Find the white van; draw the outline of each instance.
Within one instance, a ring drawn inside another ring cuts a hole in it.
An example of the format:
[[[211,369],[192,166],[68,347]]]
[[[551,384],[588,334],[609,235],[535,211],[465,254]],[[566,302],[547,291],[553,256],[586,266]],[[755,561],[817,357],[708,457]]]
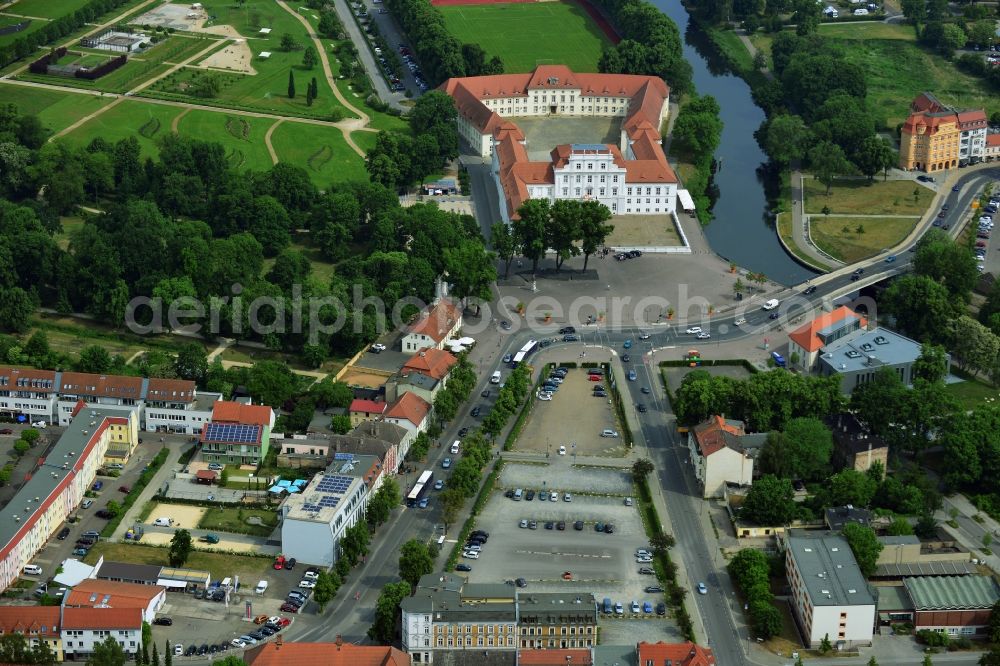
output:
[[[260,580],[257,584],[255,590],[256,594],[261,595],[265,592],[268,586],[268,581],[264,580]]]
[[[779,306],[779,299],[770,299],[762,305],[762,310],[772,310]]]
[[[43,572],[42,568],[37,565],[30,564],[25,566],[23,570],[25,574],[30,575],[41,576]]]
[[[523,496],[523,491],[521,488],[517,488],[514,493],[513,497],[514,501],[521,501]]]
[[[173,522],[172,518],[166,517],[155,518],[153,525],[154,524],[156,526],[171,527]]]
[[[451,446],[450,449],[450,453],[453,454],[458,454],[460,450],[460,444],[461,444],[460,440],[456,440]]]
[[[867,9],[864,8],[854,9],[853,14],[856,16],[868,15],[869,13]]]
[[[498,370],[492,373],[490,380],[490,384],[499,384],[501,380],[501,372]]]

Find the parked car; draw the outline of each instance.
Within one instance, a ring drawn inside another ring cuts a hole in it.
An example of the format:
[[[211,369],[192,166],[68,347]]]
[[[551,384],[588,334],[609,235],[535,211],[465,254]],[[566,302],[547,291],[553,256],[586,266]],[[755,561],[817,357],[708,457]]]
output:
[[[154,625],[165,626],[172,626],[172,619],[169,617],[156,617],[153,622]]]
[[[70,532],[70,527],[65,527],[57,534],[57,539],[61,540],[65,540],[69,536]]]

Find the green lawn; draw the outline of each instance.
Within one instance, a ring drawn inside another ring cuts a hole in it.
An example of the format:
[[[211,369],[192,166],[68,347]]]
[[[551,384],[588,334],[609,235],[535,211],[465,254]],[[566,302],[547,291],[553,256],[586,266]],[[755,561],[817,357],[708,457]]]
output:
[[[16,104],[21,112],[38,116],[43,125],[55,133],[111,102],[111,98],[104,98],[89,94],[64,93],[46,89],[10,84],[0,83],[0,96],[4,101]]]
[[[753,66],[753,59],[739,35],[733,30],[712,29],[711,36],[717,47],[736,63],[744,70],[752,70]]]
[[[873,23],[824,23],[819,26],[819,33],[822,37],[849,40],[867,40],[871,39],[915,41],[916,37],[913,26],[900,23],[891,23],[875,22]]]
[[[89,0],[17,0],[11,5],[2,10],[7,13],[54,19],[71,14],[87,4]]]
[[[269,170],[273,165],[264,142],[264,135],[275,121],[271,119],[248,117],[234,114],[195,110],[183,115],[178,124],[178,132],[183,135],[202,140],[216,142],[224,145],[231,165],[239,169],[251,169],[257,171]]]
[[[477,43],[491,56],[497,55],[503,60],[506,72],[529,72],[539,64],[563,64],[578,72],[597,71],[597,63],[608,40],[596,25],[578,5],[562,2],[500,4],[465,6],[444,6],[437,8],[444,16],[447,29],[463,43]]]
[[[886,128],[894,128],[907,117],[911,101],[923,91],[932,91],[943,103],[963,108],[985,108],[987,115],[1000,109],[1000,99],[986,88],[986,84],[979,79],[960,72],[954,65],[940,56],[931,54],[915,43],[897,39],[846,40],[841,51],[843,60],[861,66],[865,72],[868,92],[868,104],[879,120],[884,121]]]
[[[11,43],[44,27],[49,22],[42,20],[33,20],[26,28],[18,32],[4,35],[0,35],[0,46],[4,46]],[[8,16],[0,16],[0,27],[21,23],[24,19]]]
[[[852,263],[875,255],[898,244],[911,233],[920,218],[874,217],[842,217],[817,215],[810,218],[810,235],[817,246],[832,256],[847,263]],[[860,224],[863,228],[863,234],[856,233]]]
[[[829,195],[826,194],[826,186],[807,174],[804,181],[805,209],[807,213],[822,213],[823,207],[829,207],[831,214],[894,215],[922,215],[933,199],[933,191],[911,181],[882,181],[877,179],[871,183],[863,179],[839,180],[834,182]]]
[[[94,137],[99,136],[112,143],[132,135],[138,140],[143,157],[158,155],[157,139],[170,131],[172,119],[184,110],[175,107],[145,103],[135,100],[126,100],[82,125],[66,135],[65,140],[84,145],[88,144]]]
[[[278,522],[276,512],[260,509],[224,507],[214,507],[208,509],[201,519],[198,525],[198,529],[204,529],[266,537],[272,533]],[[253,525],[247,522],[247,518],[258,517],[263,525]]]
[[[971,380],[962,381],[962,382],[946,384],[946,392],[958,401],[963,409],[970,409],[982,405],[987,400],[994,401],[1000,398],[1000,390],[979,381]]]
[[[272,133],[271,141],[280,161],[291,163],[306,169],[315,183],[321,187],[326,187],[335,182],[368,180],[363,159],[348,146],[339,129],[294,122],[285,122]],[[352,135],[357,143],[364,148],[368,147],[367,134],[372,136],[371,142],[373,146],[375,134],[368,132],[356,132]]]
[[[184,565],[185,568],[210,572],[214,581],[229,576],[237,576],[246,581],[259,580],[271,566],[273,560],[269,557],[256,557],[244,556],[228,553],[200,551],[196,550],[190,554]],[[168,548],[162,548],[129,543],[118,543],[102,542],[95,545],[82,560],[89,564],[94,564],[101,555],[108,561],[115,561],[166,566],[168,565]],[[195,548],[199,547],[196,541]]]

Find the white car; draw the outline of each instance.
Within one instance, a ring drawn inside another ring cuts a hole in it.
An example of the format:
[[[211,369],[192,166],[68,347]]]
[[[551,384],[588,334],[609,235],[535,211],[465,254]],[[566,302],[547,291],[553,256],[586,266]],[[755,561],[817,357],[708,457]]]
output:
[[[45,421],[37,421],[32,423],[32,426],[35,428],[42,429],[46,428],[47,424]]]
[[[174,649],[174,655],[177,656],[182,656],[184,651],[184,648],[182,644],[175,644]]]
[[[550,494],[549,501],[556,502],[558,501],[558,493],[554,491],[553,490]]]
[[[479,559],[479,553],[474,551],[464,551],[462,555],[466,558],[469,559]]]
[[[280,616],[272,616],[268,618],[268,623],[276,625],[280,624],[283,618]]]
[[[560,446],[558,450],[558,454],[561,455],[566,455],[566,447],[564,446]]]
[[[746,319],[742,317],[740,317],[734,321],[734,326],[740,326],[746,323]]]
[[[316,582],[312,580],[306,579],[299,582],[298,587],[306,589],[311,589],[316,587]]]
[[[708,339],[710,338],[710,334],[706,332],[701,332],[695,337],[698,339]]]
[[[650,334],[648,333],[643,332],[637,337],[642,340],[646,340],[650,338]]]
[[[699,326],[692,326],[694,327],[689,327],[686,331],[687,334],[697,334],[702,332],[702,328]]]
[[[550,393],[544,392],[537,395],[537,399],[541,401],[551,401],[552,399],[552,394]]]
[[[640,557],[636,557],[636,563],[645,564],[652,563],[652,560],[653,561],[651,556],[638,556]]]
[[[561,377],[555,376],[550,376],[547,381],[550,381],[557,385],[561,385],[564,381]]]
[[[376,343],[370,347],[370,351],[376,353],[380,353],[387,349],[385,345],[380,343]]]
[[[233,647],[242,649],[246,647],[247,643],[243,641],[238,638],[235,638],[230,641],[230,643]],[[182,654],[183,650],[181,646],[177,646],[175,649],[175,654]],[[180,651],[177,649],[180,648]]]
[[[319,572],[313,571],[306,571],[304,574],[304,578],[314,580],[318,579],[319,575]]]

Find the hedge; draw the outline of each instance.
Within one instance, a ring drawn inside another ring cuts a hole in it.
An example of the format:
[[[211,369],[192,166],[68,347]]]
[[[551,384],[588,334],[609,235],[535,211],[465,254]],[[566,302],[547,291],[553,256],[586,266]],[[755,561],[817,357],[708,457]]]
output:
[[[77,78],[88,80],[95,80],[108,74],[125,65],[127,61],[127,55],[123,54],[115,58],[110,59],[97,67],[89,70],[77,70],[74,75]]]
[[[612,375],[610,364],[604,363],[599,366],[603,367],[607,376],[613,380],[609,382],[611,390],[612,400],[622,431],[623,439],[627,445],[632,446],[634,439],[630,427],[626,418],[624,404],[618,385],[617,381]]]
[[[150,482],[157,471],[166,460],[169,453],[169,448],[163,447],[140,475],[123,500],[120,513],[109,521],[101,531],[100,537],[105,538],[111,537],[143,490]]]
[[[52,53],[47,53],[33,62],[29,66],[29,71],[36,74],[46,74],[48,70],[48,67],[52,59]],[[63,57],[67,52],[67,47],[61,47],[55,50],[55,55],[57,59]]]

